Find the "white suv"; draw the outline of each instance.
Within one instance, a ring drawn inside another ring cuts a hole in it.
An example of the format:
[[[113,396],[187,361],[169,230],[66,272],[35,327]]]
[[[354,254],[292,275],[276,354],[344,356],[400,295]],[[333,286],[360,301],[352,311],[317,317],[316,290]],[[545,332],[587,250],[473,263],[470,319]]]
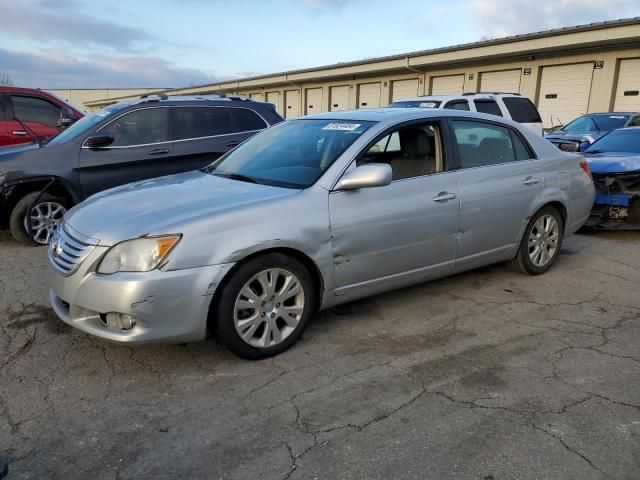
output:
[[[389,107],[398,108],[440,108],[453,109],[491,114],[507,118],[524,125],[542,136],[543,130],[542,120],[536,107],[528,98],[512,93],[468,93],[459,95],[447,95],[425,96],[404,99],[393,102]]]

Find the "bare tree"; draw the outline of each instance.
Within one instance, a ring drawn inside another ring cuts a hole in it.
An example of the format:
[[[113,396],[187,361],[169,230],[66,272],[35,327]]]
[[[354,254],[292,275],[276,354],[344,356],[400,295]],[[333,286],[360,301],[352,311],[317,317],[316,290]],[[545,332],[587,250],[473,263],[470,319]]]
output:
[[[10,76],[8,74],[0,73],[0,86],[12,86],[14,85],[12,80]]]

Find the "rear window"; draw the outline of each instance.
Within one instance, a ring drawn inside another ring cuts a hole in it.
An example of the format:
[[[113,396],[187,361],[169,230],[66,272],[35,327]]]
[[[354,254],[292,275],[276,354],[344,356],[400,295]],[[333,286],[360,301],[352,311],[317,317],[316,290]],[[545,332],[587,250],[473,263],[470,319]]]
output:
[[[251,110],[243,108],[234,108],[232,111],[232,117],[234,121],[234,130],[241,132],[261,130],[267,127],[267,125],[256,113]]]
[[[521,123],[541,123],[542,121],[536,108],[530,100],[526,98],[510,97],[503,97],[502,99],[510,114],[512,119],[516,122]]]
[[[491,100],[474,100],[477,112],[484,113],[499,116],[503,117],[503,115],[498,105],[495,101]]]
[[[410,101],[406,101],[394,102],[388,107],[393,108],[438,108],[442,102],[434,100],[430,100],[424,99],[426,100]]]

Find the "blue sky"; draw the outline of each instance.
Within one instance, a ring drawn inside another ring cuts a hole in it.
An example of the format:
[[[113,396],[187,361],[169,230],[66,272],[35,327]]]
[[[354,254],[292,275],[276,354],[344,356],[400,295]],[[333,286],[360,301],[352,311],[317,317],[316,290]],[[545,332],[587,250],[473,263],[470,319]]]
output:
[[[37,0],[0,0],[0,73],[8,74],[16,85],[47,88],[64,87],[175,87],[421,50],[552,28],[640,15],[640,2],[636,0],[558,0],[546,2],[519,0],[237,0],[131,0],[127,1]]]

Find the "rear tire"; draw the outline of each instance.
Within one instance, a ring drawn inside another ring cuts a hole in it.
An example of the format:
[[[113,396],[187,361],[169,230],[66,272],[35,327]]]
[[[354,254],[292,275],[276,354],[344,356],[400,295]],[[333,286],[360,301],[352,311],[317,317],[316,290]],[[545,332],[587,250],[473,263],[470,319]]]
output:
[[[551,206],[546,206],[539,210],[531,219],[525,231],[516,257],[507,264],[514,271],[531,275],[539,275],[546,272],[554,263],[560,251],[564,232],[564,221],[557,209]]]
[[[270,253],[252,259],[240,266],[222,288],[217,303],[212,310],[218,339],[230,350],[242,358],[256,360],[274,356],[288,349],[300,338],[314,312],[316,293],[312,278],[305,266],[296,259],[280,253]]]
[[[15,240],[26,245],[39,246],[48,244],[51,235],[62,218],[68,207],[67,201],[63,198],[50,195],[45,193],[40,198],[34,208],[33,212],[36,216],[36,210],[40,207],[43,213],[42,218],[32,218],[32,225],[43,225],[39,232],[34,229],[32,238],[29,237],[26,227],[27,218],[27,214],[30,207],[39,195],[39,192],[31,192],[20,199],[16,204],[11,213],[9,221],[10,230]],[[51,215],[46,215],[48,211]]]

